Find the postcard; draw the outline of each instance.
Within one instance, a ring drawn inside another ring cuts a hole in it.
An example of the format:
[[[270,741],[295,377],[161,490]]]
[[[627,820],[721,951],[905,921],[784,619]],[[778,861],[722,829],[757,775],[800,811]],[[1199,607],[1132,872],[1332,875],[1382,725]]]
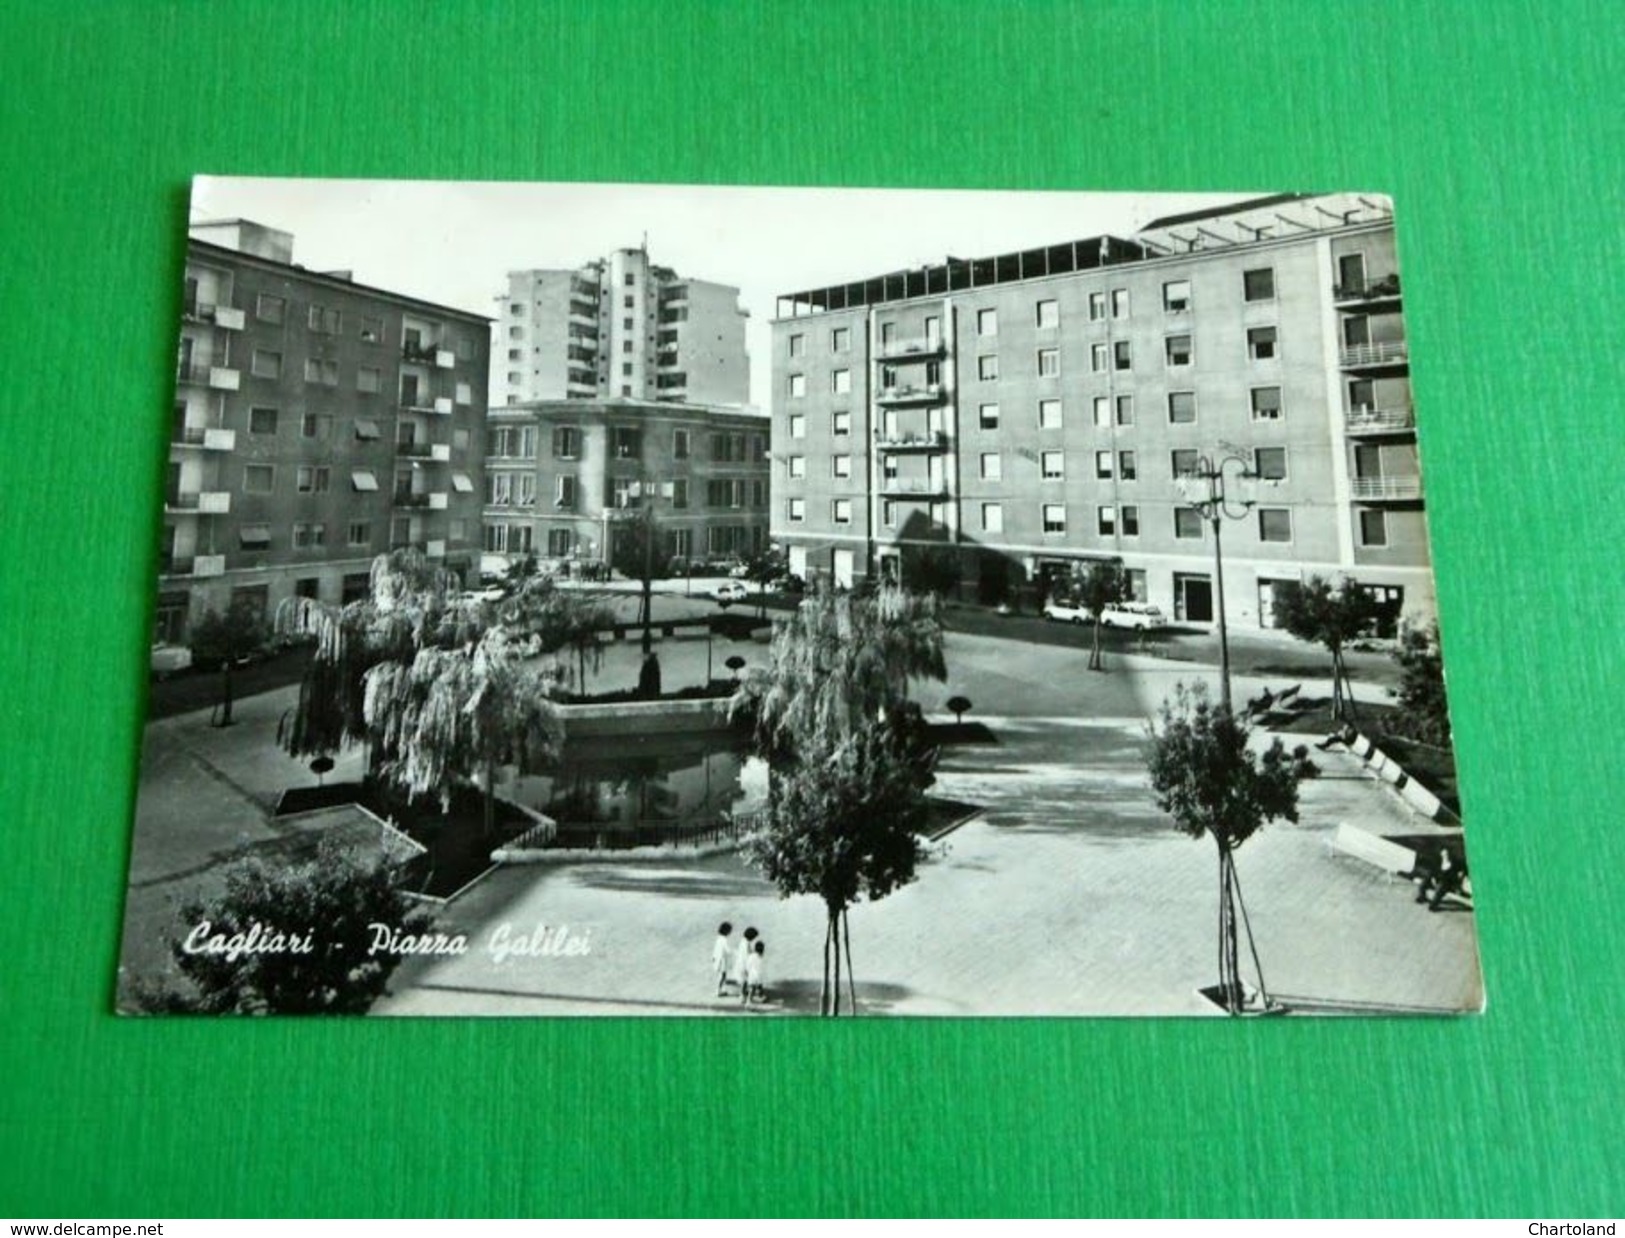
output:
[[[1468,1013],[1483,1008],[1473,893],[1453,762],[1393,202],[1379,193],[1060,193],[200,178],[193,183],[152,614],[150,674],[116,1004],[122,1013],[480,1016],[1211,1016]]]

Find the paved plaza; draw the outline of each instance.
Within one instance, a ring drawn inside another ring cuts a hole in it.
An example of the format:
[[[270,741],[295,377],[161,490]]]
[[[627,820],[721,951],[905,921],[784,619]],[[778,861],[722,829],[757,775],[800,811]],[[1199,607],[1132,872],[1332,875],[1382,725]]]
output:
[[[856,906],[850,916],[860,1006],[867,1014],[1210,1014],[1197,989],[1216,978],[1216,863],[1211,843],[1181,836],[1152,805],[1144,769],[1145,722],[1176,682],[1217,681],[1212,668],[1135,655],[1110,655],[1106,674],[1085,670],[1086,650],[953,633],[947,640],[948,683],[916,685],[916,695],[937,718],[948,695],[966,694],[995,742],[954,745],[942,755],[937,792],[984,810],[942,840],[916,882],[877,904]],[[737,856],[668,850],[652,856],[608,855],[600,862],[501,866],[439,913],[438,931],[469,937],[463,956],[406,959],[376,1011],[383,1014],[643,1014],[767,1016],[818,1009],[823,911],[814,898],[783,900]],[[1314,754],[1323,776],[1302,785],[1300,823],[1273,822],[1240,851],[1237,865],[1269,992],[1301,1010],[1440,1012],[1476,1006],[1480,986],[1472,915],[1416,906],[1413,887],[1328,846],[1341,822],[1387,835],[1434,831],[1347,753]],[[277,753],[273,736],[295,690],[283,689],[239,701],[233,728],[211,729],[206,712],[157,721],[147,728],[127,919],[126,968],[143,975],[164,961],[161,938],[179,896],[213,888],[230,858],[289,845],[295,827],[267,817],[280,790],[313,781],[303,764]],[[712,937],[720,920],[757,927],[768,944],[769,1003],[749,1008],[715,997],[709,970]],[[539,929],[585,941],[585,954],[499,957],[488,948],[494,934],[524,940]],[[704,639],[659,643],[668,689],[705,678]],[[589,686],[599,691],[634,683],[640,654],[631,639],[609,651]],[[716,675],[730,652],[761,662],[764,645],[716,640],[709,654]],[[359,757],[351,753],[329,777],[357,777]],[[1244,676],[1234,683],[1238,698],[1266,685]],[[1305,695],[1328,689],[1310,679]]]

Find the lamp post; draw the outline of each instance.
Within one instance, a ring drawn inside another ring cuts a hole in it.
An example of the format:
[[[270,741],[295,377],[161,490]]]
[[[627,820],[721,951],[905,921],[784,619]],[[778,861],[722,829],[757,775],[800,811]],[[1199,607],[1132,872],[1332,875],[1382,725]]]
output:
[[[1220,674],[1221,702],[1227,713],[1232,711],[1232,699],[1222,563],[1221,530],[1223,519],[1243,519],[1255,504],[1252,500],[1232,500],[1226,492],[1227,475],[1239,480],[1253,480],[1257,475],[1243,456],[1232,454],[1218,459],[1204,455],[1198,457],[1195,467],[1180,480],[1193,483],[1185,497],[1199,516],[1210,524],[1213,535],[1215,571],[1215,596],[1220,652]],[[1239,471],[1229,473],[1232,465],[1239,466]],[[1199,489],[1205,482],[1205,492]]]

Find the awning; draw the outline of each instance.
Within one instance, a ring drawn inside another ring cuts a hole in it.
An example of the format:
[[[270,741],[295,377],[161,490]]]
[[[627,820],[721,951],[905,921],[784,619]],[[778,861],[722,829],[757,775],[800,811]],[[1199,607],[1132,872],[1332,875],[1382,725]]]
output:
[[[452,477],[453,488],[460,493],[472,493],[474,489],[471,479],[465,473],[453,472]]]
[[[355,423],[355,437],[360,440],[376,440],[382,436],[377,422],[371,419],[357,419]]]
[[[379,488],[376,476],[373,471],[364,469],[357,469],[352,471],[352,483],[355,490],[362,492],[375,492]]]

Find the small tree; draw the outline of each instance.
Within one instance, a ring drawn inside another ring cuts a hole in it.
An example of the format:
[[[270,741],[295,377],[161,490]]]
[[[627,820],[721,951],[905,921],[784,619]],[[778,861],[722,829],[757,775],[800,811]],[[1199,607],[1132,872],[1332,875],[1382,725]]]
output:
[[[1401,669],[1401,679],[1397,694],[1398,704],[1406,711],[1405,726],[1415,738],[1427,744],[1448,748],[1451,742],[1443,663],[1437,625],[1430,624],[1424,627],[1406,627],[1401,634],[1400,645],[1394,656]]]
[[[324,843],[314,860],[289,866],[250,856],[226,868],[224,891],[210,898],[193,898],[179,909],[183,930],[169,942],[172,956],[194,991],[142,994],[145,1007],[203,1013],[274,1014],[362,1014],[382,993],[400,958],[392,952],[371,953],[375,925],[383,924],[404,934],[421,934],[431,923],[401,891],[390,868],[381,860],[368,860],[342,847]],[[233,957],[228,953],[234,936],[239,944],[281,948],[243,949]],[[209,951],[211,938],[226,949]]]
[[[658,564],[666,561],[660,557],[660,531],[648,498],[644,498],[642,507],[628,518],[615,523],[611,541],[611,566],[628,578],[640,581],[640,605],[638,621],[642,626],[641,652],[647,655],[652,651],[652,585]]]
[[[1098,671],[1103,669],[1101,646],[1102,617],[1106,607],[1123,601],[1128,595],[1128,578],[1121,563],[1096,561],[1090,564],[1077,583],[1078,604],[1091,615],[1093,627],[1092,646],[1087,668]]]
[[[740,671],[744,669],[746,661],[742,656],[735,654],[729,656],[724,663],[725,667],[731,671],[735,680],[738,680]]]
[[[233,669],[237,662],[265,646],[269,633],[260,610],[247,600],[239,599],[232,603],[224,614],[208,609],[193,627],[191,645],[194,661],[206,665],[218,663],[221,674],[221,696],[214,725],[224,727],[232,724],[233,698]]]
[[[1274,588],[1274,613],[1279,626],[1298,639],[1323,645],[1332,657],[1333,715],[1341,719],[1353,718],[1354,702],[1344,656],[1346,645],[1361,635],[1377,617],[1376,603],[1369,593],[1346,577],[1335,587],[1324,578],[1315,575],[1304,582],[1282,582]]]
[[[1249,747],[1250,729],[1237,715],[1208,701],[1204,684],[1191,691],[1180,685],[1173,700],[1164,702],[1152,732],[1148,765],[1156,806],[1172,817],[1175,827],[1194,838],[1210,837],[1216,847],[1218,866],[1218,932],[1219,994],[1228,1013],[1240,1014],[1244,1001],[1239,962],[1237,915],[1245,916],[1233,854],[1268,821],[1278,818],[1297,821],[1297,783],[1316,772],[1301,745],[1289,753],[1278,738],[1260,755]],[[1261,992],[1263,988],[1262,971],[1249,929],[1248,937]]]
[[[956,695],[948,699],[945,704],[947,709],[954,713],[956,718],[956,725],[962,725],[962,715],[973,707],[973,703],[969,698],[962,695]]]
[[[849,1013],[857,1013],[848,912],[863,897],[875,902],[914,879],[927,850],[923,834],[929,814],[917,766],[890,725],[878,725],[855,732],[830,746],[802,752],[800,759],[785,772],[768,809],[764,825],[745,839],[745,853],[784,896],[816,894],[826,909],[820,1014],[842,1014],[843,953]]]

